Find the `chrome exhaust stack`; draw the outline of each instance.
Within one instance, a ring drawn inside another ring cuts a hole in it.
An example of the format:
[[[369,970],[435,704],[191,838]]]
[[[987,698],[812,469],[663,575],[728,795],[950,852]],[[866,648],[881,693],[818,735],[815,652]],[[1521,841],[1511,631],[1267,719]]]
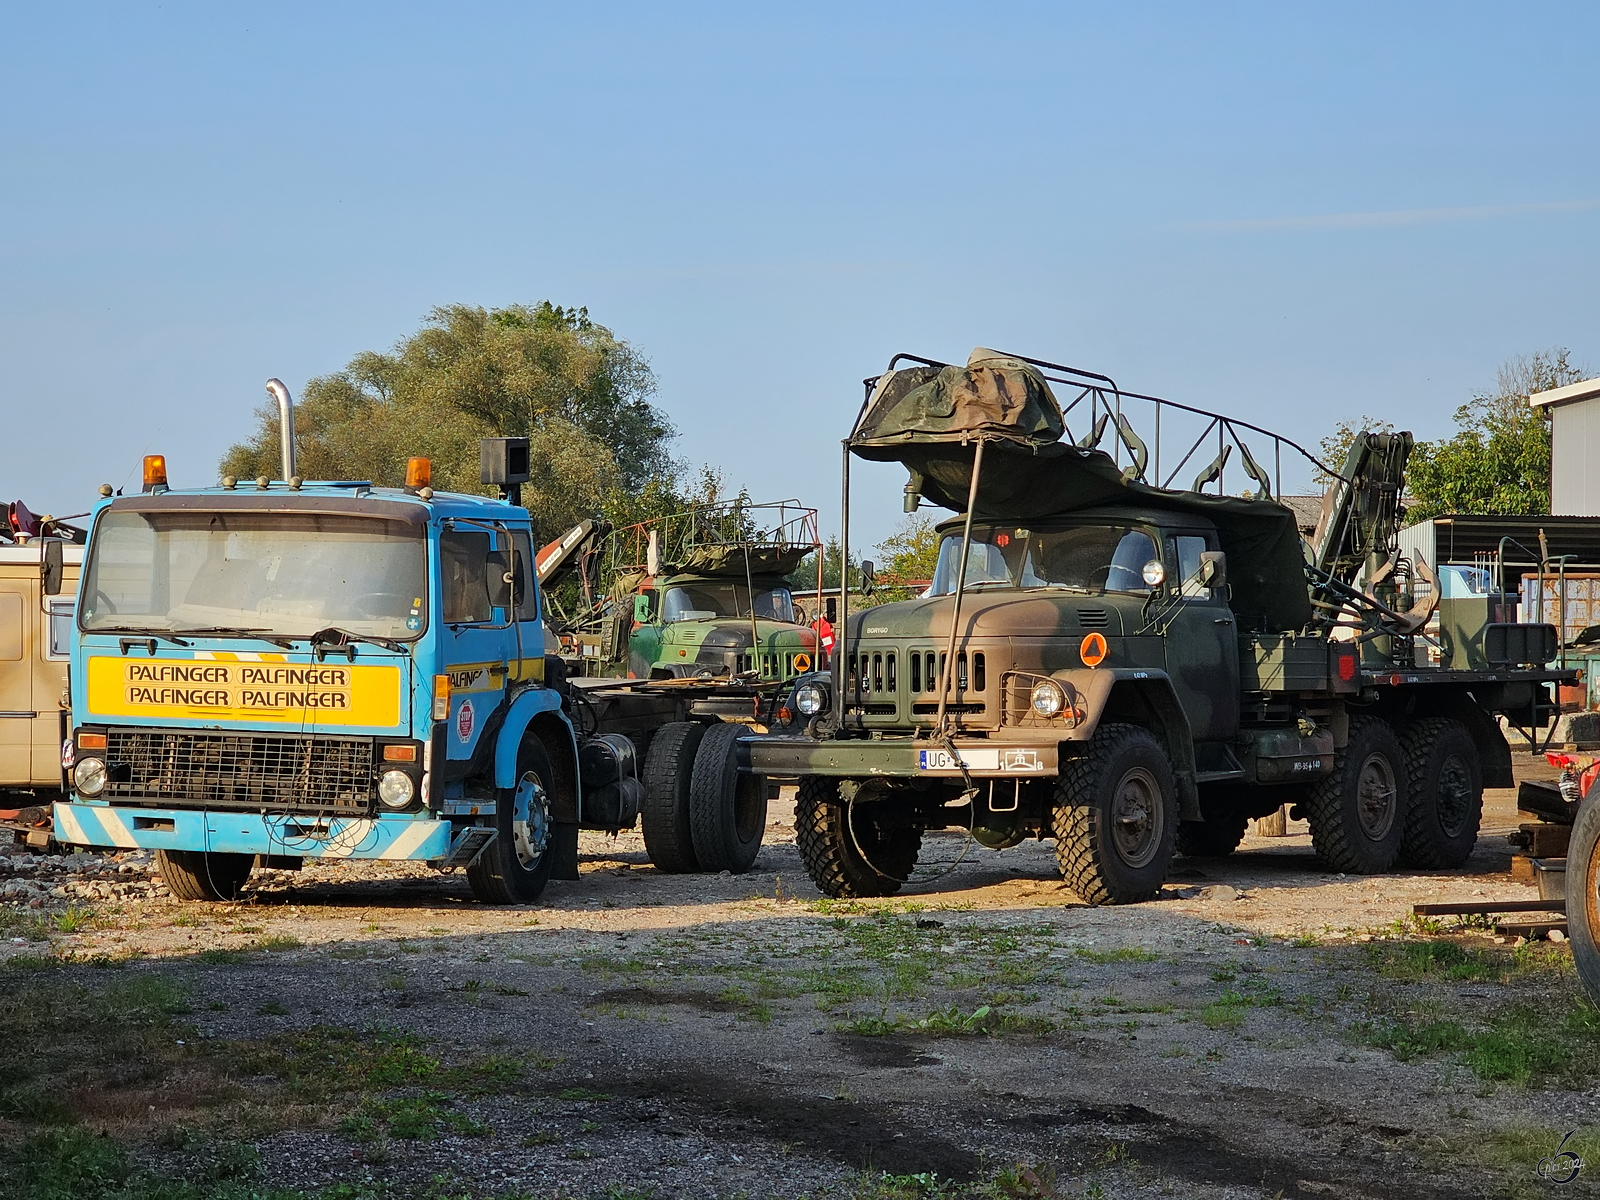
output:
[[[278,378],[270,378],[266,384],[266,391],[277,401],[280,418],[280,433],[283,480],[287,482],[296,479],[296,464],[292,398],[286,386]]]

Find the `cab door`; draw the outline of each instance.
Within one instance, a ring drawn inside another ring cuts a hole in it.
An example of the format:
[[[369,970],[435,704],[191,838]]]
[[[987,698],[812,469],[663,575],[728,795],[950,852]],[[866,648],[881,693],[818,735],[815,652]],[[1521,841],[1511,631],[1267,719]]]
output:
[[[37,566],[21,572],[14,566],[0,568],[0,786],[27,787],[32,783],[32,746],[35,709],[32,659],[37,636]]]
[[[1169,532],[1164,536],[1169,610],[1164,639],[1167,670],[1178,698],[1188,717],[1195,742],[1232,738],[1239,728],[1239,652],[1235,618],[1220,588],[1205,587],[1200,581],[1201,552],[1217,549],[1215,533],[1197,530]]]
[[[491,589],[491,571],[503,580],[512,542],[508,529],[485,522],[456,521],[442,529],[439,540],[441,623],[439,670],[449,676],[451,688],[450,714],[446,732],[446,760],[472,760],[506,695],[510,672],[517,667],[517,626],[512,613],[494,603],[496,589]],[[542,667],[542,638],[535,640],[531,631],[524,639],[524,663],[536,657]]]

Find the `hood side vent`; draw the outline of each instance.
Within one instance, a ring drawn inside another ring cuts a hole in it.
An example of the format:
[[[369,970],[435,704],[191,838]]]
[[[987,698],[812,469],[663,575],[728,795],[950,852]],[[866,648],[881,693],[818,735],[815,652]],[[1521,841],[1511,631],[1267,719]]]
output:
[[[1109,627],[1109,611],[1104,609],[1078,609],[1076,613],[1078,626],[1085,629],[1102,629]]]

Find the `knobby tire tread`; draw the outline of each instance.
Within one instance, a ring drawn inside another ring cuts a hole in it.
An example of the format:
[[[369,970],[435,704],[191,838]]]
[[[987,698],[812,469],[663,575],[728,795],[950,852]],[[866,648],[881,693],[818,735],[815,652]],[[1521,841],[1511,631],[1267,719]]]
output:
[[[1378,717],[1352,717],[1345,747],[1336,749],[1334,773],[1316,782],[1310,789],[1305,804],[1312,835],[1314,853],[1335,871],[1352,874],[1375,873],[1356,858],[1351,839],[1359,833],[1346,827],[1343,818],[1343,782],[1351,745],[1362,745],[1372,727],[1387,727],[1387,723]],[[1394,764],[1398,778],[1409,782],[1403,753],[1400,762]],[[1403,811],[1398,817],[1403,823],[1407,818]],[[1392,864],[1379,870],[1391,869]]]
[[[811,776],[800,779],[796,804],[796,827],[797,843],[807,874],[825,895],[841,900],[894,895],[910,877],[920,850],[921,834],[914,830],[901,831],[897,844],[883,848],[883,858],[876,871],[859,858],[845,825],[848,807],[840,795],[838,781],[830,777]]]
[[[1433,805],[1419,802],[1427,793],[1429,768],[1435,743],[1448,732],[1459,729],[1470,743],[1470,736],[1460,722],[1450,718],[1431,717],[1414,721],[1400,738],[1408,779],[1408,802],[1402,839],[1401,860],[1407,866],[1429,869],[1453,868],[1462,865],[1462,861],[1453,861],[1432,827],[1436,814]],[[1481,786],[1478,801],[1478,819],[1474,823],[1474,841],[1481,818]]]
[[[1160,892],[1160,883],[1140,895],[1117,897],[1100,863],[1115,852],[1111,847],[1101,847],[1093,813],[1099,782],[1107,763],[1127,745],[1146,740],[1164,757],[1165,751],[1150,732],[1139,726],[1122,723],[1103,723],[1096,731],[1083,754],[1062,764],[1057,780],[1051,820],[1057,860],[1064,882],[1086,902],[1096,906],[1120,902],[1131,903],[1154,898]]]

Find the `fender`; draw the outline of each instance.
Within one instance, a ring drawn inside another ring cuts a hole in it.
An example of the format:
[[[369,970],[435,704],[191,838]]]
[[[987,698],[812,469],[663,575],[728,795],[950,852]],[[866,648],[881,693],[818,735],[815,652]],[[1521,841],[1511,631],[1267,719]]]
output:
[[[569,740],[575,771],[577,759],[576,735],[563,709],[560,695],[555,689],[535,686],[525,689],[513,698],[500,729],[494,756],[494,783],[497,788],[510,789],[516,785],[516,765],[517,753],[527,728],[536,717],[547,712],[559,721]]]
[[[1176,782],[1180,812],[1184,820],[1201,820],[1194,749],[1191,728],[1166,671],[1158,668],[1077,668],[1056,672],[1053,677],[1071,688],[1074,704],[1084,712],[1084,720],[1063,739],[1062,756],[1072,753],[1070,747],[1091,740],[1103,716],[1142,725],[1157,735],[1166,746]]]

